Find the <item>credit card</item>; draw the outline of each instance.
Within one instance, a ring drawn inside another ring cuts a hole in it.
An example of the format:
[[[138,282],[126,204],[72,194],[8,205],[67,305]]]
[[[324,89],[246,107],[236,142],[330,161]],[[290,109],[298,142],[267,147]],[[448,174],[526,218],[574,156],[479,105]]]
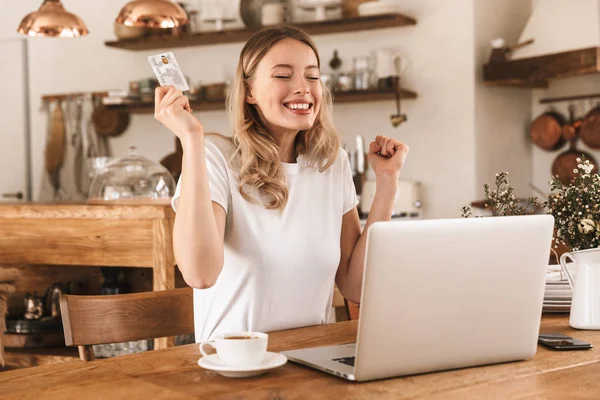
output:
[[[166,52],[160,54],[149,56],[148,59],[153,70],[161,86],[165,86],[170,85],[181,91],[186,91],[190,89],[178,65],[174,55],[172,52]]]

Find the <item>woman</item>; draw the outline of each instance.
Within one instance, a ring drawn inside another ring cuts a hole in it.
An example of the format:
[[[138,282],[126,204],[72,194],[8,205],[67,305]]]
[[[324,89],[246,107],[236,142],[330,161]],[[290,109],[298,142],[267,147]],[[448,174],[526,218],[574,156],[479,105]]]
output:
[[[241,52],[235,79],[228,94],[228,107],[234,136],[205,135],[203,125],[192,115],[188,99],[172,87],[156,88],[155,118],[180,138],[184,150],[182,174],[172,203],[177,212],[174,227],[174,250],[178,265],[186,282],[194,288],[196,340],[206,340],[219,333],[238,331],[273,331],[328,322],[335,281],[344,298],[356,303],[360,302],[367,228],[374,222],[390,220],[400,173],[409,148],[396,140],[379,135],[370,145],[368,158],[376,176],[377,188],[365,229],[361,235],[356,196],[348,157],[340,147],[337,133],[331,121],[331,95],[319,78],[320,60],[314,43],[303,31],[292,27],[273,27],[258,32],[250,38]]]

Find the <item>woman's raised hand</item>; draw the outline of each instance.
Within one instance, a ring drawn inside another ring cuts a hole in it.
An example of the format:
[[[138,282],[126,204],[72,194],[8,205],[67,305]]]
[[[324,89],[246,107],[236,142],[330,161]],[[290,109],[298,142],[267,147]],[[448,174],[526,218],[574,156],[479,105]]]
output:
[[[407,145],[395,139],[381,135],[377,135],[374,142],[370,144],[368,157],[369,162],[375,173],[376,177],[395,176],[396,180],[406,159],[409,149]]]
[[[155,108],[154,117],[183,141],[191,137],[198,135],[203,135],[204,132],[203,127],[199,120],[193,116],[188,97],[172,86],[156,87],[155,94]]]

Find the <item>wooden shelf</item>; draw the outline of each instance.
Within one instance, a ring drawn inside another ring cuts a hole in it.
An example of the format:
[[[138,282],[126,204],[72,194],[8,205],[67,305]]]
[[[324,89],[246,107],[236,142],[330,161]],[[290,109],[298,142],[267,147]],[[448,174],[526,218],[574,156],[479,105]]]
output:
[[[396,96],[393,90],[386,91],[366,90],[357,91],[339,92],[334,93],[334,104],[344,103],[367,102],[395,100]],[[133,114],[150,114],[154,112],[154,103],[132,102],[116,105],[106,105],[107,108],[111,109],[124,111]],[[225,105],[224,101],[206,101],[202,102],[192,102],[191,106],[194,111],[202,111],[225,110]],[[400,96],[402,100],[417,98],[417,93],[402,88]]]
[[[105,42],[106,46],[128,50],[137,51],[154,49],[212,45],[228,43],[243,42],[257,31],[247,28],[229,30],[205,32],[177,37],[149,37]],[[310,35],[315,35],[368,30],[415,25],[417,20],[401,14],[394,13],[373,16],[359,17],[295,24]]]
[[[397,94],[392,90],[385,91],[371,90],[360,90],[358,91],[337,92],[333,93],[334,103],[344,103],[365,102],[395,100]],[[401,89],[400,94],[401,100],[412,99],[417,99],[417,93],[406,89]]]
[[[593,47],[572,51],[516,60],[492,62],[484,65],[483,69],[484,83],[491,86],[510,86],[528,88],[546,88],[551,79],[564,78],[596,73],[600,72],[600,47]]]

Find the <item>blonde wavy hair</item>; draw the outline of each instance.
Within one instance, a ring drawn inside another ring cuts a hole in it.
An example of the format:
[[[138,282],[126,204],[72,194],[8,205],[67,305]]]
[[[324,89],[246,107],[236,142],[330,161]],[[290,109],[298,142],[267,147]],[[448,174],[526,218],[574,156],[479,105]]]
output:
[[[250,81],[259,63],[273,46],[280,41],[288,38],[297,40],[311,47],[317,59],[317,64],[320,68],[320,60],[316,46],[307,34],[298,28],[287,26],[279,26],[264,29],[254,34],[245,45],[241,52],[235,77],[229,89],[227,97],[227,108],[233,131],[232,141],[236,149],[232,158],[238,158],[237,162],[239,173],[239,191],[243,198],[251,202],[258,203],[249,193],[255,187],[261,195],[265,195],[271,200],[263,207],[283,211],[288,200],[288,191],[285,171],[280,163],[278,148],[273,138],[261,121],[255,105],[245,102]],[[298,155],[303,154],[311,167],[318,167],[321,173],[333,164],[338,154],[340,146],[338,134],[332,122],[332,96],[327,86],[321,83],[323,95],[321,108],[312,127],[298,132],[295,141],[295,148]]]

